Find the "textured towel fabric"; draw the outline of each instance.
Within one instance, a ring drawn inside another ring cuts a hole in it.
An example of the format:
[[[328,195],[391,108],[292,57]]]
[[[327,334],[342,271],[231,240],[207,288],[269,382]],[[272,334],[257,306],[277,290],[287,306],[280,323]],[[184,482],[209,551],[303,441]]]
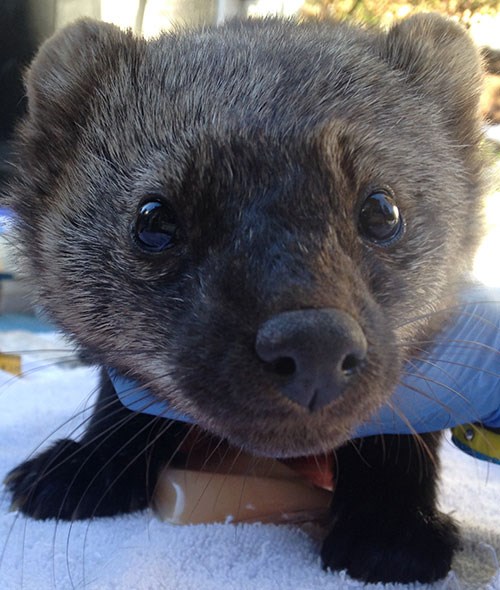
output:
[[[123,517],[71,523],[36,522],[9,511],[9,499],[4,490],[0,495],[0,589],[5,590],[68,590],[72,588],[94,590],[251,590],[348,590],[365,587],[345,575],[322,572],[318,555],[319,543],[317,531],[312,527],[304,529],[287,526],[257,525],[216,525],[174,526],[159,522],[150,512],[144,512]],[[54,334],[0,333],[0,351],[36,349],[44,354],[23,354],[24,377],[15,379],[3,372],[0,376],[0,479],[13,467],[35,450],[49,441],[76,432],[89,413],[97,380],[96,371],[68,363],[67,346]],[[440,503],[445,511],[453,511],[462,524],[463,550],[457,555],[452,573],[432,589],[500,589],[500,467],[473,459],[458,450],[448,440],[443,444],[442,457],[444,469]],[[406,588],[402,586],[376,586],[365,588]],[[412,588],[432,588],[415,584]]]

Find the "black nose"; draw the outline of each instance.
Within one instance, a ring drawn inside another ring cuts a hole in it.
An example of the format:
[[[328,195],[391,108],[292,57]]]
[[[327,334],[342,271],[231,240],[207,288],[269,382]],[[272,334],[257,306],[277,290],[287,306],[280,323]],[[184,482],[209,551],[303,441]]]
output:
[[[261,326],[257,333],[256,342],[256,354],[264,361],[272,373],[283,394],[291,400],[313,411],[320,409],[339,397],[345,389],[358,375],[366,357],[367,345],[365,336],[359,324],[349,314],[335,309],[325,308],[284,312],[272,317]]]

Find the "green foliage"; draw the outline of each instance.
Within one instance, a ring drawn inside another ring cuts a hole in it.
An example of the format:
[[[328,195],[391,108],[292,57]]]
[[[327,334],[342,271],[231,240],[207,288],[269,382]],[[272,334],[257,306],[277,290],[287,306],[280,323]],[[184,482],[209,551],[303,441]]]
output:
[[[500,0],[362,0],[306,0],[302,9],[303,17],[331,18],[340,19],[345,18],[372,23],[388,24],[396,18],[405,16],[412,13],[433,11],[452,16],[467,26],[473,16],[479,14],[496,14],[500,9]]]

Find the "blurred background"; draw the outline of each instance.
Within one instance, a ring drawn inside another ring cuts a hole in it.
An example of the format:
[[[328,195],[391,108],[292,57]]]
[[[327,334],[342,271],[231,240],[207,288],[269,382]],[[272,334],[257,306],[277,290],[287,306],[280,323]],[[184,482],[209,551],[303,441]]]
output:
[[[483,52],[487,74],[483,98],[481,106],[487,138],[485,148],[490,158],[491,193],[485,205],[489,232],[476,258],[475,273],[481,281],[494,286],[500,286],[500,266],[497,261],[500,246],[500,0],[344,0],[0,0],[0,187],[9,174],[9,142],[16,122],[25,109],[22,73],[40,44],[57,29],[79,17],[88,16],[114,23],[123,28],[132,28],[138,34],[151,37],[176,24],[186,24],[192,26],[218,24],[231,17],[257,17],[272,14],[298,18],[345,19],[388,26],[394,21],[412,13],[432,10],[443,13],[460,22],[467,28]],[[0,216],[5,221],[0,227],[0,314],[30,310],[23,288],[15,279],[15,273],[8,255],[8,212]]]

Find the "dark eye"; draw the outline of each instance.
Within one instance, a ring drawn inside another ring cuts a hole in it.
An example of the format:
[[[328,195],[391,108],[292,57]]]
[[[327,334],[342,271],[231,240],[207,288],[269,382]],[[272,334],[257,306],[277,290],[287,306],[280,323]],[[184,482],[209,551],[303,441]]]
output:
[[[367,239],[378,244],[387,245],[402,236],[404,226],[403,221],[398,208],[393,197],[382,191],[377,191],[370,194],[365,200],[360,210],[358,223],[361,234]]]
[[[171,247],[175,244],[175,240],[177,227],[177,222],[175,214],[171,206],[156,196],[142,202],[137,212],[135,222],[133,226],[133,235],[136,243],[142,249],[147,252],[156,253]]]

